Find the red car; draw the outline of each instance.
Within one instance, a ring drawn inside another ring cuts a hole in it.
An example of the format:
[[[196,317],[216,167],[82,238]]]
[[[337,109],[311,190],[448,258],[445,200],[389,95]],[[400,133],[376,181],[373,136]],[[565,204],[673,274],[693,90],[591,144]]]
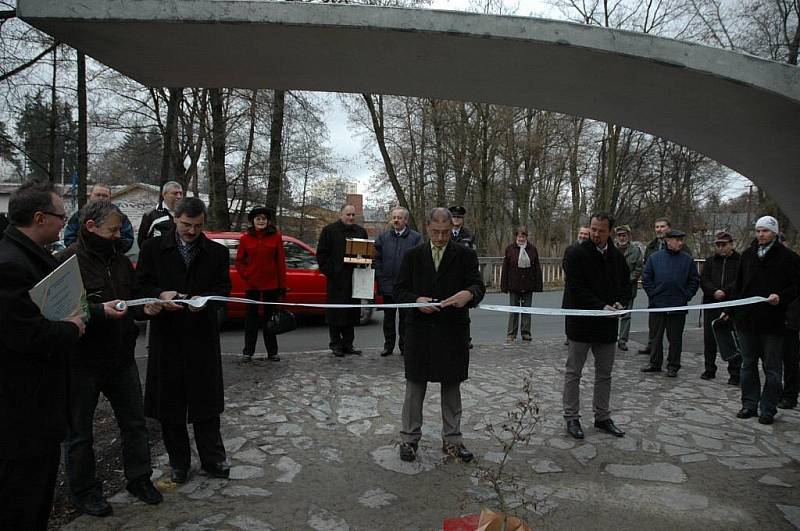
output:
[[[285,252],[287,271],[286,280],[288,291],[284,302],[291,303],[301,303],[322,304],[326,303],[326,277],[319,271],[314,249],[305,243],[291,236],[282,235]],[[235,267],[235,260],[242,232],[215,232],[205,231],[208,238],[227,247],[230,253],[230,276],[232,284],[231,297],[245,297],[245,286]],[[228,303],[224,316],[229,319],[243,319],[245,315],[245,305],[238,303]],[[324,315],[324,309],[303,307],[289,307],[292,313],[303,315]],[[364,308],[361,312],[361,319],[360,324],[364,324],[372,320],[373,308]]]

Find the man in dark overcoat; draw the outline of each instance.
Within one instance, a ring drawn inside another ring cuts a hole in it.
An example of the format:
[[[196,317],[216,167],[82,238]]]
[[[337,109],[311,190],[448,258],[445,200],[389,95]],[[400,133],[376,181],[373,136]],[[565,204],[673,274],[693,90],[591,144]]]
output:
[[[173,482],[182,483],[187,480],[191,456],[186,422],[192,423],[202,470],[214,477],[228,477],[229,469],[220,432],[220,415],[224,408],[223,386],[219,338],[218,303],[210,302],[201,309],[165,302],[162,310],[151,322],[145,400],[145,415],[161,422],[163,439],[169,456]],[[228,249],[208,239],[202,232],[206,217],[206,208],[202,200],[192,197],[179,202],[175,211],[175,229],[163,235],[147,240],[142,248],[137,268],[136,296],[158,298],[166,301],[212,295],[227,296],[231,289]]]
[[[566,321],[566,331],[569,344],[564,383],[563,401],[567,432],[577,440],[585,437],[580,421],[580,383],[582,372],[589,350],[594,354],[595,374],[593,402],[594,427],[618,437],[624,436],[624,432],[616,426],[610,416],[610,403],[611,381],[617,336],[618,323],[616,317],[601,317],[567,316]],[[572,247],[567,253],[564,263],[566,281],[563,307],[567,309],[606,310],[611,311],[624,308],[631,294],[628,267],[624,256],[609,240],[614,221],[608,213],[597,213],[592,216],[590,224],[590,239]]]
[[[352,298],[354,264],[344,263],[346,240],[350,238],[366,239],[368,235],[365,229],[355,223],[355,206],[346,204],[341,207],[339,220],[324,227],[320,234],[316,255],[320,270],[327,278],[327,303],[332,304],[359,304],[359,300]],[[361,354],[360,350],[353,349],[354,327],[360,320],[360,308],[326,310],[326,319],[329,327],[330,347],[336,357],[342,357],[346,354]]]
[[[406,391],[402,417],[400,456],[403,461],[415,461],[421,435],[423,404],[428,382],[440,382],[441,390],[443,452],[465,462],[472,461],[473,455],[463,446],[460,425],[462,411],[460,383],[468,378],[470,325],[469,308],[478,305],[485,295],[485,289],[479,270],[476,252],[451,241],[452,217],[446,208],[434,208],[427,218],[427,232],[429,240],[405,253],[394,288],[394,298],[399,303],[424,303],[441,301],[441,306],[427,306],[409,312],[406,318],[406,347],[404,359],[406,383]]]
[[[0,471],[0,530],[46,530],[60,459],[60,443],[67,433],[67,356],[85,330],[82,318],[77,316],[61,322],[47,321],[29,295],[28,291],[55,269],[58,263],[42,246],[56,242],[66,219],[63,202],[54,192],[51,184],[32,181],[21,186],[11,197],[9,203],[9,224],[0,243],[0,321],[4,329],[0,337]]]

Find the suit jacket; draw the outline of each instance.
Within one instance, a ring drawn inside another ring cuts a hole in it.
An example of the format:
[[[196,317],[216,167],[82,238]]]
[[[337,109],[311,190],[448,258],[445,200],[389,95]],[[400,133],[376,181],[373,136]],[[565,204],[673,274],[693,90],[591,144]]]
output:
[[[404,359],[406,379],[419,382],[457,383],[468,379],[470,325],[469,308],[456,308],[448,307],[432,314],[426,314],[418,310],[407,311]],[[416,302],[418,297],[429,297],[440,300],[445,300],[459,291],[468,290],[474,295],[469,307],[478,305],[485,295],[485,288],[479,271],[477,255],[474,251],[451,241],[444,250],[438,271],[434,267],[430,243],[427,241],[405,253],[394,288],[394,298],[401,303]]]
[[[605,257],[598,251],[592,240],[587,240],[569,248],[564,263],[566,279],[563,308],[602,310],[605,305],[612,305],[618,301],[623,307],[628,303],[631,293],[628,267],[624,255],[609,241]],[[566,332],[569,339],[576,341],[590,343],[612,343],[616,341],[618,324],[617,319],[606,317],[591,317],[569,316],[566,320]]]
[[[71,323],[50,321],[44,318],[39,309],[27,294],[30,289],[55,269],[58,264],[48,253],[15,227],[9,225],[0,244],[0,322],[3,328],[0,334],[0,451],[0,460],[31,457],[51,452],[67,434],[67,358],[71,348],[78,340],[78,327]]]

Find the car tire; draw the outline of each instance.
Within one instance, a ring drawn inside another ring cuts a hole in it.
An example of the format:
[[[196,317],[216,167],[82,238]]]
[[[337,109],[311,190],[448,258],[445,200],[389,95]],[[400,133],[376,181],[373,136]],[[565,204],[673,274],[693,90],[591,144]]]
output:
[[[366,325],[372,321],[374,309],[372,308],[361,308],[360,313],[359,326]]]

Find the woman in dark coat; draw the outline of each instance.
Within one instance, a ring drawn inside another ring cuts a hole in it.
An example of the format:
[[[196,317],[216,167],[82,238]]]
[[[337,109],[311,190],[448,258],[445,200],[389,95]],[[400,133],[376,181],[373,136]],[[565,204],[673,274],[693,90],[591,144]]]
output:
[[[268,302],[277,302],[285,290],[285,279],[286,273],[285,254],[281,233],[273,223],[274,213],[271,209],[260,206],[252,209],[247,215],[252,227],[241,237],[235,264],[238,272],[245,284],[245,297],[249,299]],[[243,353],[244,362],[251,361],[255,350],[259,326],[259,305],[249,304],[246,309],[245,330],[245,343]],[[264,344],[270,361],[279,361],[277,336],[268,332],[266,324],[275,311],[275,306],[263,306],[264,314],[262,323]]]
[[[346,239],[359,238],[365,240],[368,236],[366,230],[355,223],[355,208],[351,205],[344,205],[340,212],[340,219],[324,227],[320,235],[317,247],[316,257],[321,271],[327,278],[327,303],[332,304],[359,304],[358,300],[352,298],[352,280],[354,265],[344,262]],[[336,309],[326,311],[326,319],[329,326],[330,348],[338,358],[348,354],[361,354],[353,348],[354,334],[354,327],[360,320],[360,308]]]
[[[210,302],[201,309],[188,308],[175,304],[165,305],[164,310],[151,321],[145,399],[145,415],[161,421],[165,445],[169,454],[173,480],[179,483],[186,482],[191,457],[186,423],[192,423],[202,468],[215,477],[227,477],[227,470],[224,466],[225,452],[219,432],[219,416],[224,408],[224,399],[219,336],[218,303]],[[197,198],[186,198],[177,205],[175,216],[176,228],[162,236],[148,239],[141,250],[137,267],[136,293],[138,297],[153,297],[165,300],[213,295],[226,296],[230,293],[229,254],[227,248],[208,239],[202,232],[206,206]]]
[[[501,291],[509,294],[509,305],[528,307],[532,306],[534,292],[541,292],[543,288],[542,271],[536,247],[528,241],[528,234],[527,227],[521,226],[515,230],[515,242],[506,247],[501,273]],[[520,319],[518,313],[510,313],[508,321],[507,342],[513,342],[516,338]],[[523,341],[531,341],[531,314],[522,314],[521,323],[521,336]]]

